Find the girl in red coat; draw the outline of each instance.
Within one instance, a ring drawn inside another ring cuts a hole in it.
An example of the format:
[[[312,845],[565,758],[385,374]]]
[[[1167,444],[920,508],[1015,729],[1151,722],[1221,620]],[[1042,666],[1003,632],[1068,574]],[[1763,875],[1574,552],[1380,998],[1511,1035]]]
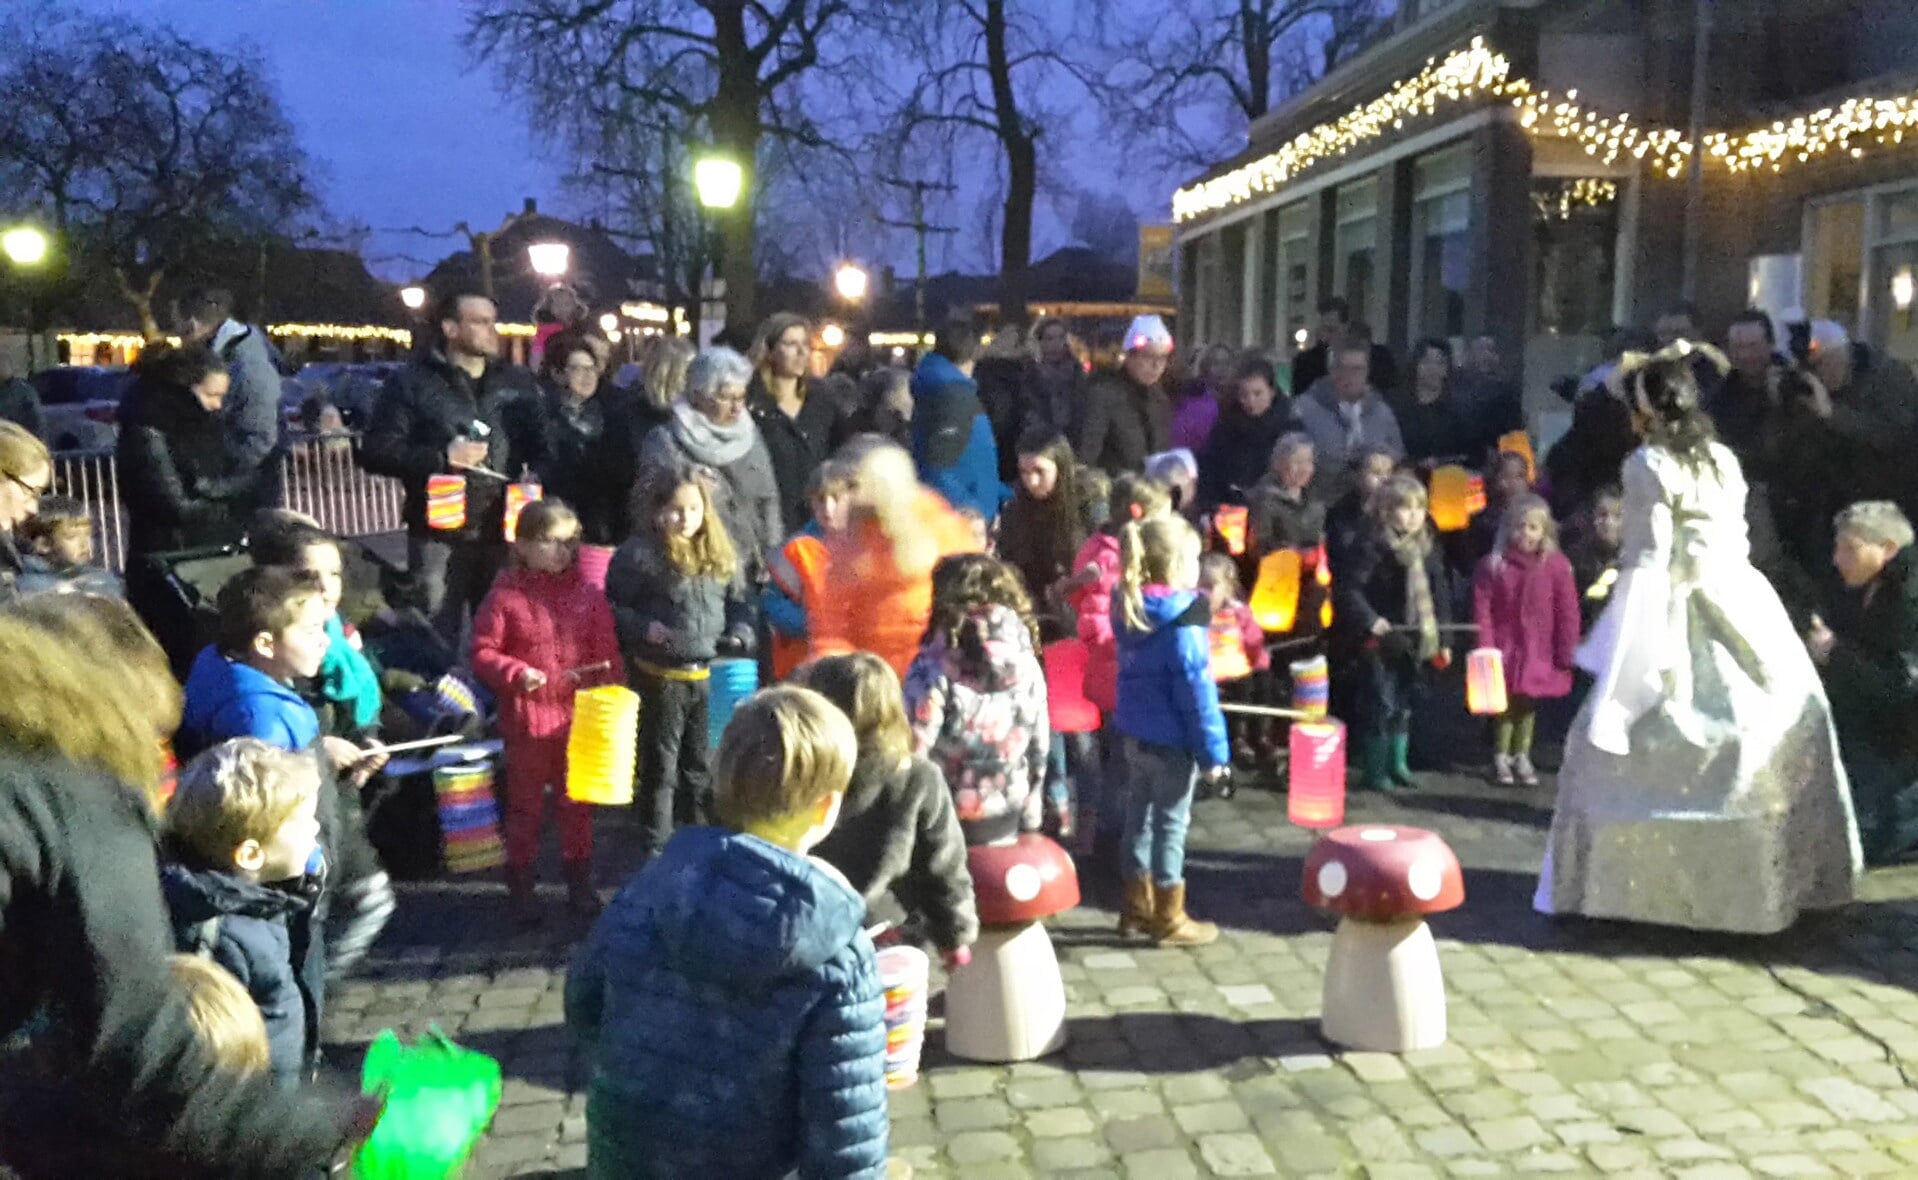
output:
[[[1502,518],[1493,551],[1478,566],[1473,584],[1478,645],[1500,651],[1509,708],[1496,719],[1494,777],[1500,785],[1536,785],[1538,779],[1530,758],[1537,700],[1562,697],[1570,693],[1581,622],[1577,589],[1569,561],[1558,548],[1556,526],[1544,499],[1527,493],[1513,498]]]
[[[584,581],[576,561],[580,530],[578,518],[562,501],[548,500],[530,504],[518,518],[513,567],[500,575],[482,605],[474,625],[473,665],[481,680],[497,694],[506,765],[505,851],[507,880],[518,920],[527,925],[539,920],[534,894],[535,866],[547,790],[551,787],[559,826],[569,910],[588,917],[601,908],[591,875],[592,823],[590,808],[565,796],[566,756],[576,688],[618,680],[623,672],[612,612],[605,595]]]

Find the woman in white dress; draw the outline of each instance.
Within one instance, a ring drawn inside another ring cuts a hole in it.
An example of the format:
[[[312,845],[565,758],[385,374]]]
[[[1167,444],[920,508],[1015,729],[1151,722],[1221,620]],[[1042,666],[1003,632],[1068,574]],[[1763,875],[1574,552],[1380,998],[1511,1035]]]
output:
[[[1682,342],[1654,356],[1631,355],[1612,378],[1615,392],[1635,408],[1635,425],[1643,442],[1623,466],[1625,520],[1618,581],[1577,662],[1597,679],[1568,736],[1548,847],[1534,903],[1538,911],[1742,933],[1770,933],[1789,927],[1803,910],[1836,907],[1849,902],[1862,859],[1847,783],[1819,676],[1771,585],[1750,563],[1745,520],[1747,487],[1734,455],[1714,438],[1693,373],[1699,351],[1726,367],[1717,351]]]

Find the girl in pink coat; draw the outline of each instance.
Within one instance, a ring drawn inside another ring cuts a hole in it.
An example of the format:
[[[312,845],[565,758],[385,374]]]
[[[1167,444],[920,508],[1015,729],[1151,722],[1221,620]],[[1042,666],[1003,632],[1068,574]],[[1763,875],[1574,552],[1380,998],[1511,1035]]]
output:
[[[1112,618],[1112,595],[1121,575],[1118,534],[1125,525],[1168,513],[1171,509],[1170,493],[1164,485],[1138,474],[1126,474],[1114,481],[1109,496],[1109,521],[1083,544],[1074,561],[1074,575],[1067,583],[1066,597],[1076,616],[1078,638],[1086,644],[1088,655],[1084,684],[1084,694],[1109,718],[1116,705],[1117,650]]]
[[[1474,580],[1474,601],[1479,647],[1495,648],[1501,653],[1508,705],[1495,724],[1494,778],[1500,785],[1536,785],[1538,780],[1530,756],[1535,726],[1536,701],[1566,696],[1572,689],[1574,661],[1581,625],[1577,590],[1570,563],[1557,546],[1557,528],[1545,500],[1527,493],[1513,499],[1503,515],[1493,550],[1478,566]]]

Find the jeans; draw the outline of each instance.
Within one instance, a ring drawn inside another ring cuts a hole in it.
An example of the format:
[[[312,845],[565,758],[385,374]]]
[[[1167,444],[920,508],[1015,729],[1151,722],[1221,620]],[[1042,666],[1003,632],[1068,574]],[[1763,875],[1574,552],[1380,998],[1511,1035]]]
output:
[[[1182,884],[1186,837],[1198,774],[1198,762],[1189,752],[1128,737],[1123,738],[1122,749],[1127,769],[1125,822],[1122,847],[1128,879],[1150,875],[1157,886],[1166,887]]]
[[[1402,649],[1369,652],[1360,657],[1355,676],[1355,702],[1361,736],[1371,740],[1380,740],[1409,733],[1414,710],[1422,701],[1424,690],[1420,663],[1410,651]]]
[[[686,681],[640,675],[633,686],[641,698],[639,733],[640,780],[634,803],[640,810],[642,855],[649,860],[663,848],[676,826],[704,822],[710,818],[710,755],[708,725],[709,680]]]
[[[464,650],[464,630],[467,617],[475,614],[505,561],[506,549],[502,542],[470,540],[442,540],[434,537],[408,536],[409,571],[424,597],[424,609],[437,632],[457,650]]]

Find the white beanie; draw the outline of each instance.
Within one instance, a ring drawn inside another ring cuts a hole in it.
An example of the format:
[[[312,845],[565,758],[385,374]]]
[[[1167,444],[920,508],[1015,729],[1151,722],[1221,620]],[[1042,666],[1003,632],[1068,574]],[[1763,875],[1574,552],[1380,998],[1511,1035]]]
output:
[[[1145,350],[1156,352],[1170,352],[1174,347],[1174,339],[1161,317],[1156,314],[1146,314],[1134,317],[1126,334],[1124,348],[1126,352]]]

